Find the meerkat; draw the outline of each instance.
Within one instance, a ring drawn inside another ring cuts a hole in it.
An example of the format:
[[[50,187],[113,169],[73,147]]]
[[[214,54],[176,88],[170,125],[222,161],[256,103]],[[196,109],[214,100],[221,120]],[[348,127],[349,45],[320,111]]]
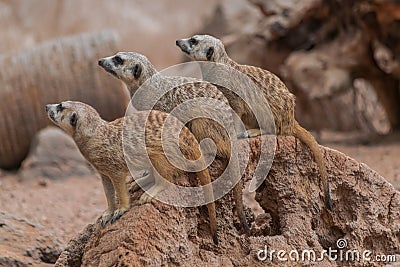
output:
[[[213,85],[205,81],[187,77],[176,77],[165,76],[158,72],[146,56],[138,53],[130,52],[120,52],[115,55],[99,59],[98,63],[103,69],[111,74],[125,83],[132,98],[139,88],[145,84],[150,84],[151,88],[143,95],[141,95],[140,101],[134,104],[135,108],[139,110],[146,110],[151,109],[158,110],[169,113],[175,108],[186,101],[195,99],[198,100],[209,98],[215,99],[218,103],[214,106],[212,111],[204,110],[205,113],[209,112],[213,112],[222,117],[225,124],[234,127],[232,120],[229,103],[223,94]],[[229,135],[222,125],[206,116],[191,120],[186,124],[199,142],[205,138],[211,138],[216,146],[216,156],[224,160],[225,163],[229,162],[232,150]],[[244,230],[249,236],[250,230],[244,213],[243,202],[243,186],[240,179],[233,188],[233,195],[237,214]],[[181,112],[175,116],[182,121],[186,123],[185,113]],[[239,170],[239,166],[238,162],[233,162],[234,172]],[[156,98],[156,102],[154,106],[148,105]],[[169,87],[174,89],[168,91]],[[238,175],[238,172],[233,175]]]
[[[170,164],[162,148],[178,146],[171,136],[173,132],[179,131],[179,145],[178,150],[182,151],[183,156],[190,160],[199,160],[205,165],[197,140],[190,131],[177,119],[166,113],[158,111],[136,112],[125,117],[117,119],[111,122],[104,121],[93,107],[80,102],[67,101],[57,104],[50,104],[45,106],[49,119],[73,138],[82,154],[96,169],[100,173],[108,205],[100,220],[103,227],[110,221],[112,223],[121,217],[130,207],[130,201],[125,179],[129,173],[122,142],[124,125],[129,125],[129,138],[124,137],[124,143],[133,149],[129,157],[134,159],[130,164],[136,169],[150,169],[150,176],[155,175],[155,171],[170,182],[183,171]],[[155,183],[147,192],[141,195],[138,204],[148,203],[156,195],[163,190],[163,185],[155,178]],[[218,243],[215,205],[213,201],[207,204],[211,232],[214,242]],[[207,168],[196,172],[202,186],[212,182]],[[205,189],[204,193],[206,200],[214,200],[213,191]],[[145,149],[149,157],[150,161],[143,155],[144,151],[139,148],[145,144]],[[172,157],[179,159],[178,153],[172,155]],[[164,124],[168,116],[170,116],[168,124]],[[162,132],[166,133],[162,138]],[[177,151],[172,149],[167,151]],[[115,203],[117,198],[119,202]]]
[[[221,40],[209,35],[196,35],[189,38],[176,40],[176,45],[186,54],[191,58],[198,61],[206,61],[218,63],[226,65],[248,76],[263,94],[267,101],[272,112],[275,122],[275,130],[277,135],[292,135],[299,139],[310,148],[318,165],[320,171],[326,207],[332,211],[332,203],[330,195],[330,189],[328,181],[326,168],[324,163],[322,154],[316,141],[309,131],[300,126],[294,117],[295,101],[295,96],[291,93],[283,82],[274,74],[266,70],[252,66],[238,64],[229,57]],[[258,124],[250,108],[236,95],[226,88],[217,87],[224,93],[233,109],[243,118],[250,137],[259,135]],[[207,80],[207,75],[211,74],[206,68],[202,69],[204,79]]]

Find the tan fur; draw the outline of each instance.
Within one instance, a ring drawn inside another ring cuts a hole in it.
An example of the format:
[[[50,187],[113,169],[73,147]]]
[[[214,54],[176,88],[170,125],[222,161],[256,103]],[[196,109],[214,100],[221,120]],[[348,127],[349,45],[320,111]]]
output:
[[[207,82],[185,77],[170,77],[161,75],[144,55],[131,52],[120,52],[113,56],[99,59],[99,65],[126,84],[132,97],[141,86],[145,86],[151,84],[151,88],[146,89],[146,94],[140,96],[140,102],[134,103],[135,108],[141,110],[147,110],[152,109],[170,113],[174,108],[188,100],[194,99],[200,100],[205,97],[214,99],[218,101],[218,105],[215,105],[212,112],[217,114],[228,125],[234,127],[229,107],[229,103],[222,93],[213,85]],[[186,125],[192,132],[198,141],[208,137],[213,140],[217,148],[217,156],[223,159],[227,162],[230,158],[231,154],[231,145],[229,136],[223,126],[216,122],[206,118],[208,114],[203,114],[205,118],[198,118],[191,121]],[[249,229],[243,209],[243,196],[242,183],[240,180],[235,186],[233,191],[237,214],[245,230],[249,235]],[[186,113],[179,113],[176,117],[182,121],[187,121],[185,117]],[[148,105],[152,101],[163,95],[153,107]],[[234,162],[233,165],[238,171],[239,165]],[[135,75],[140,68],[140,75]],[[169,88],[174,89],[166,92]]]
[[[79,102],[66,101],[59,104],[47,105],[46,110],[51,121],[72,136],[84,157],[97,169],[101,176],[108,204],[108,208],[104,213],[101,219],[103,227],[109,221],[113,222],[129,209],[129,196],[126,186],[125,179],[130,173],[125,160],[122,143],[122,134],[124,123],[129,126],[130,134],[128,140],[124,135],[124,141],[133,151],[130,155],[135,160],[130,162],[130,166],[138,170],[147,169],[154,175],[154,169],[168,181],[173,182],[173,178],[183,172],[170,164],[164,153],[163,147],[173,147],[172,133],[180,130],[179,135],[179,147],[185,157],[190,160],[202,159],[199,161],[205,166],[197,140],[193,135],[179,120],[172,118],[167,127],[163,127],[168,114],[159,111],[141,112],[136,112],[127,117],[108,122],[102,120],[94,108],[86,104]],[[215,203],[211,202],[207,206],[209,214],[211,232],[214,240],[217,244]],[[202,186],[212,182],[207,168],[203,170],[196,173]],[[155,179],[156,184],[148,190],[154,196],[162,190],[162,186]],[[145,193],[139,198],[139,205],[151,201],[151,197]],[[205,190],[205,199],[214,199],[212,190]],[[151,163],[147,161],[144,154],[147,150]],[[167,133],[166,138],[161,139],[162,130]],[[140,150],[140,144],[146,144],[145,151]],[[171,156],[178,159],[179,155],[172,154]],[[140,134],[144,128],[146,134]],[[75,118],[76,124],[72,125]],[[115,203],[117,198],[120,203]],[[177,151],[172,149],[167,151]]]
[[[248,76],[257,86],[267,100],[275,121],[275,130],[277,135],[292,135],[298,138],[308,146],[312,151],[321,173],[322,189],[325,195],[325,202],[328,209],[331,209],[330,189],[327,178],[327,173],[321,152],[316,141],[310,133],[299,125],[294,117],[295,101],[295,96],[291,93],[283,82],[274,74],[266,70],[253,66],[241,65],[229,58],[221,41],[214,37],[207,35],[196,35],[190,38],[178,40],[176,42],[180,49],[194,59],[201,61],[209,61],[224,64],[231,67]],[[248,105],[227,89],[219,87],[226,97],[234,110],[242,117],[247,129],[250,129],[250,133],[260,134],[253,128],[258,127],[257,122]],[[204,77],[207,81],[207,75],[203,72]]]

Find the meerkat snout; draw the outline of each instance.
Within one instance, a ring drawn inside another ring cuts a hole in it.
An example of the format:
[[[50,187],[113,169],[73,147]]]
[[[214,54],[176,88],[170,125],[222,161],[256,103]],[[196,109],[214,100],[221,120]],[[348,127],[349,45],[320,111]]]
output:
[[[189,54],[190,53],[187,46],[185,44],[184,40],[180,39],[179,39],[177,40],[176,41],[176,46],[178,46],[181,50],[183,52],[187,54]]]
[[[114,62],[114,58],[113,57],[109,57],[107,58],[100,58],[98,61],[98,65],[104,69],[106,71],[116,77],[118,77],[117,70],[117,66]],[[115,64],[112,64],[113,63]]]
[[[45,107],[45,109],[47,113],[49,118],[53,121],[55,121],[55,116],[56,104],[47,104]]]
[[[51,111],[51,106],[52,106],[51,104],[47,104],[45,107],[46,113],[47,113],[49,118],[53,120],[54,120],[54,113],[52,109]]]

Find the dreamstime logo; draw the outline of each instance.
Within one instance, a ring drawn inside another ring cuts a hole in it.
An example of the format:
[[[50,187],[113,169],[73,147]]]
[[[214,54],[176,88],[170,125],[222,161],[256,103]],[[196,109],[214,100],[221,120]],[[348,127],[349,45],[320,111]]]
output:
[[[303,250],[293,249],[289,251],[281,249],[282,250],[271,249],[266,246],[264,248],[257,251],[257,259],[261,261],[296,262],[321,262],[325,260],[343,262],[396,262],[396,255],[392,254],[379,254],[373,255],[373,252],[369,250],[346,249],[348,245],[346,239],[341,238],[336,241],[336,248],[329,247],[319,252],[312,249],[305,249]]]
[[[201,206],[221,198],[226,194],[240,181],[249,160],[250,148],[248,142],[238,142],[238,137],[244,134],[245,128],[241,118],[234,112],[225,98],[217,98],[211,97],[205,92],[195,97],[188,97],[187,87],[203,79],[224,88],[224,94],[237,95],[251,109],[263,135],[258,163],[248,189],[253,192],[262,184],[272,164],[276,141],[274,118],[268,104],[262,93],[248,76],[228,66],[210,62],[190,62],[171,67],[155,75],[142,84],[132,97],[131,104],[126,113],[126,117],[136,110],[164,110],[167,104],[175,103],[174,109],[168,111],[169,116],[164,123],[161,136],[164,153],[170,164],[183,171],[190,172],[198,172],[208,167],[213,161],[217,153],[216,144],[209,138],[205,138],[199,142],[203,158],[195,160],[186,159],[179,146],[179,135],[185,124],[189,123],[194,127],[194,120],[203,119],[217,122],[227,133],[231,149],[231,153],[228,165],[223,173],[209,185],[194,187],[185,187],[166,181],[153,166],[145,139],[146,134],[145,127],[146,122],[142,122],[140,131],[136,130],[139,122],[125,123],[123,129],[123,148],[125,157],[129,170],[134,173],[142,169],[151,169],[149,179],[154,179],[156,183],[163,185],[163,190],[160,194],[152,195],[155,199],[174,206],[187,207]],[[171,76],[177,76],[182,72],[182,68],[202,70],[192,77],[167,78]],[[138,180],[134,177],[139,186],[148,193],[148,181]],[[214,193],[214,199],[206,199],[204,193],[211,186]],[[177,118],[182,124],[180,129],[176,129],[176,125],[171,117]],[[138,166],[138,157],[146,157],[146,164]],[[132,146],[132,140],[138,140],[143,141]],[[208,123],[200,125],[202,127],[213,127]],[[177,95],[177,90],[181,95]]]
[[[344,239],[338,239],[336,243],[337,244],[337,248],[342,249],[346,247],[347,247],[347,241]]]

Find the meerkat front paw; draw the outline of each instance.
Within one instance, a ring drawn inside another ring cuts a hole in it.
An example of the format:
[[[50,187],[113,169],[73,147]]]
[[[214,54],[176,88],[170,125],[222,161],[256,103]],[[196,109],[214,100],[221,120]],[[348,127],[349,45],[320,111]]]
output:
[[[107,210],[103,213],[103,214],[100,221],[103,228],[104,227],[105,227],[107,223],[111,219],[114,212],[115,211]]]
[[[139,204],[137,205],[144,205],[142,204],[150,203],[153,198],[148,194],[147,193],[143,193],[137,203]]]
[[[165,188],[162,181],[159,180],[157,184],[154,185],[144,193],[143,193],[138,201],[138,205],[142,205],[148,203],[150,203],[154,196],[155,196]]]
[[[249,138],[251,138],[256,137],[261,135],[261,133],[260,129],[249,129],[243,133],[238,135],[238,139]]]
[[[115,211],[113,215],[112,214],[111,221],[109,222],[113,223],[121,217],[128,209],[129,208],[120,208],[116,210]]]

